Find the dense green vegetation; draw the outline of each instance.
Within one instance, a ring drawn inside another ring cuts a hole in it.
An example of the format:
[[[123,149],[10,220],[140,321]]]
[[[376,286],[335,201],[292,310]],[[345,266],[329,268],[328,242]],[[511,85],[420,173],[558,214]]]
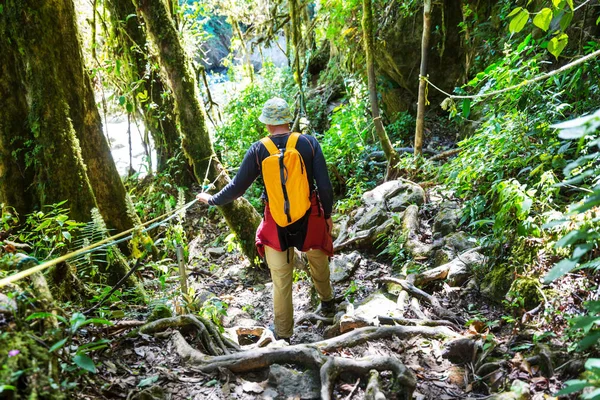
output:
[[[412,250],[411,241],[421,241],[431,247],[442,238],[431,229],[449,201],[460,209],[458,227],[487,259],[472,270],[473,282],[454,286],[477,286],[477,299],[468,298],[460,333],[476,335],[489,362],[515,362],[515,357],[537,357],[550,347],[558,360],[581,360],[580,368],[551,368],[546,387],[531,390],[553,396],[557,393],[600,400],[600,305],[597,272],[600,265],[600,2],[570,0],[478,2],[456,1],[434,2],[427,78],[424,153],[413,156],[418,97],[422,1],[373,0],[375,91],[368,86],[362,1],[226,1],[100,0],[83,6],[70,0],[53,0],[57,7],[16,0],[0,4],[0,205],[0,279],[98,242],[132,227],[131,238],[67,260],[21,280],[0,285],[0,398],[38,398],[111,397],[113,383],[99,375],[114,368],[105,359],[128,340],[147,339],[146,331],[118,325],[124,320],[160,321],[173,315],[193,314],[210,337],[219,336],[237,285],[265,291],[265,268],[256,257],[253,234],[262,210],[262,184],[259,179],[236,205],[222,209],[193,207],[178,213],[200,191],[216,192],[234,175],[247,149],[267,133],[258,119],[264,102],[274,96],[285,98],[294,110],[294,128],[316,137],[322,146],[336,198],[334,220],[344,231],[365,209],[363,195],[391,177],[423,187],[427,202],[417,210],[422,222],[417,240],[406,226],[404,210],[392,212],[388,229],[358,250],[375,262],[388,265],[403,279],[439,266],[436,251],[422,255]],[[114,115],[127,121],[129,161],[122,185],[100,128]],[[196,275],[222,272],[230,284],[225,295],[191,284],[180,289],[177,275],[186,262]],[[492,382],[471,364],[471,384],[460,393],[518,392],[508,374]],[[31,14],[45,22],[57,15],[58,28],[35,41],[36,30],[19,27]],[[354,280],[337,289],[350,304],[371,294]],[[132,160],[131,135],[140,134],[145,166],[136,172]],[[399,158],[390,158],[375,125],[380,121]],[[242,310],[261,321],[269,311],[247,304]],[[142,225],[176,214],[174,218],[145,232]],[[535,330],[531,343],[517,344],[518,335]],[[71,39],[64,48],[50,39],[59,34]],[[84,81],[66,87],[71,69]],[[242,270],[239,282],[225,272],[231,266]],[[294,284],[309,280],[304,270],[295,271]],[[137,384],[140,390],[156,383],[150,376]],[[373,97],[381,108],[381,117],[371,114]],[[52,158],[42,147],[57,143]],[[450,297],[440,285],[427,288]],[[503,356],[492,352],[502,345],[507,350]],[[50,85],[52,98],[41,90]],[[61,62],[73,68],[61,72]],[[585,62],[569,65],[589,55]]]

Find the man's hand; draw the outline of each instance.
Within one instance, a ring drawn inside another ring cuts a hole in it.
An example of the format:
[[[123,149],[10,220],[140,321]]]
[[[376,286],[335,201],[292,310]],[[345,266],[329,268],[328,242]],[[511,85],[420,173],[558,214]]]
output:
[[[333,224],[332,218],[331,217],[326,219],[326,222],[328,234],[330,234],[331,235]]]
[[[198,193],[196,197],[197,200],[206,204],[208,204],[209,199],[212,197],[210,194],[203,192],[199,193]]]

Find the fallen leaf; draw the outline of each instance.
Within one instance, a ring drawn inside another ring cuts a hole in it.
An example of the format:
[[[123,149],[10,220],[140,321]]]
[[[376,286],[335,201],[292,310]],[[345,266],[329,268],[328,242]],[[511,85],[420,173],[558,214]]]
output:
[[[144,387],[149,386],[153,384],[158,380],[159,376],[157,375],[142,379],[140,382],[137,386],[141,388]]]

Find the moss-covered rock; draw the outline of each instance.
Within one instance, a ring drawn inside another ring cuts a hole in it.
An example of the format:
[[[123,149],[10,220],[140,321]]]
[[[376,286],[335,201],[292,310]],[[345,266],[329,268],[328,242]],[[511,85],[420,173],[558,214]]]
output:
[[[538,279],[529,277],[522,277],[514,280],[507,295],[507,300],[513,301],[521,297],[524,307],[528,310],[533,308],[540,304],[543,300],[540,292],[541,288]]]
[[[147,320],[147,322],[152,322],[161,319],[166,318],[170,318],[174,315],[173,314],[170,308],[163,304],[158,304],[152,311],[150,315]]]
[[[485,296],[495,300],[500,301],[503,299],[510,288],[513,280],[513,269],[511,266],[503,264],[504,265],[499,265],[492,268],[484,275],[481,285],[481,291]]]

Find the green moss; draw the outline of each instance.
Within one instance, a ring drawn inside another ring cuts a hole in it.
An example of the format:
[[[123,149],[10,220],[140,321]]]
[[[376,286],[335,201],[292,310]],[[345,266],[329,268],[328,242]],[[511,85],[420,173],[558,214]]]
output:
[[[152,311],[150,315],[147,320],[147,322],[152,322],[161,319],[165,318],[169,318],[173,316],[172,312],[170,308],[162,304],[158,304]]]
[[[499,301],[503,300],[510,287],[513,280],[513,267],[504,263],[493,268],[484,275],[481,285],[482,292],[490,298]]]
[[[52,387],[52,383],[48,369],[50,362],[50,356],[47,350],[28,336],[26,332],[5,332],[0,335],[0,348],[8,350],[0,352],[0,382],[14,387],[14,396],[8,395],[8,398],[20,399],[25,398],[33,399],[40,398],[65,399],[66,395],[58,386]],[[8,353],[15,350],[19,353],[10,357]],[[5,393],[12,393],[8,389]]]
[[[512,300],[519,298],[523,299],[523,304],[526,309],[529,310],[540,304],[543,300],[540,291],[540,285],[538,279],[527,277],[523,277],[515,280],[512,284],[509,291],[509,299]]]

